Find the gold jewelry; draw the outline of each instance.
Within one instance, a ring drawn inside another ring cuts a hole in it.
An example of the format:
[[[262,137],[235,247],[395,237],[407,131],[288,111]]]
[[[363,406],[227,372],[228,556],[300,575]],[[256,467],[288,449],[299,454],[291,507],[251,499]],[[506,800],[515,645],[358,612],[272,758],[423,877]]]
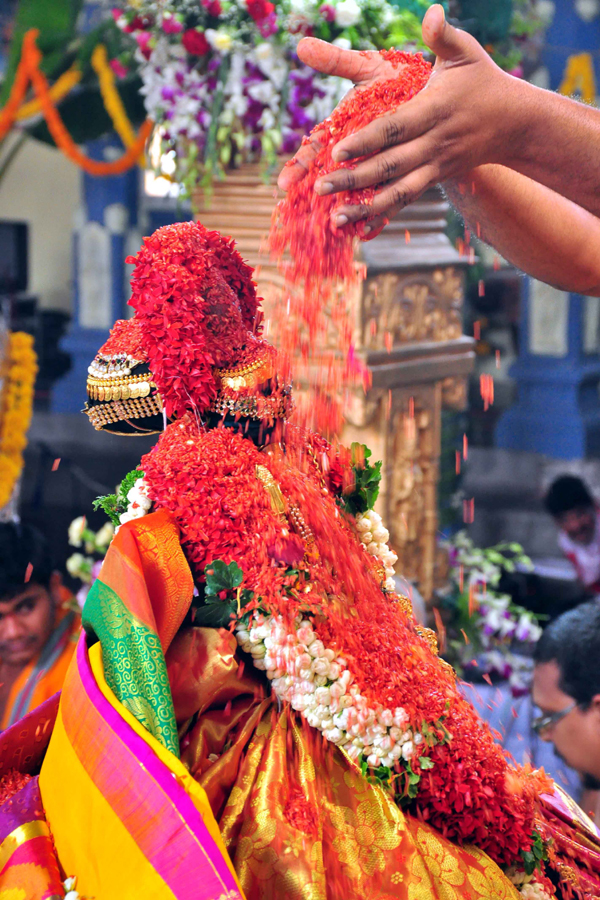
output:
[[[216,369],[216,374],[220,378],[223,389],[230,390],[236,392],[245,389],[250,389],[267,380],[273,373],[272,359],[270,354],[264,352],[253,361],[236,367],[220,369]]]
[[[129,419],[139,419],[161,414],[163,410],[162,402],[159,393],[141,398],[132,398],[105,402],[100,405],[90,406],[83,410],[96,430],[102,430],[105,426]]]
[[[90,399],[104,402],[109,401],[133,399],[147,397],[155,385],[149,372],[144,374],[113,377],[105,379],[92,377],[87,378],[87,392]]]
[[[272,509],[280,516],[285,517],[286,510],[286,506],[284,498],[280,488],[273,476],[266,466],[256,465],[256,475],[259,480],[264,486],[270,498]]]
[[[291,396],[291,386],[285,386],[282,396],[260,397],[253,395],[234,398],[219,395],[212,403],[208,411],[222,415],[230,414],[249,417],[256,419],[273,419],[280,418],[287,420],[291,414],[292,409]]]
[[[286,510],[286,502],[283,494],[278,484],[269,469],[266,466],[256,465],[256,475],[267,491],[269,495],[273,511],[283,519],[289,518],[290,522],[306,547],[314,542],[314,536],[311,530],[306,523],[298,506],[294,504],[287,504]]]

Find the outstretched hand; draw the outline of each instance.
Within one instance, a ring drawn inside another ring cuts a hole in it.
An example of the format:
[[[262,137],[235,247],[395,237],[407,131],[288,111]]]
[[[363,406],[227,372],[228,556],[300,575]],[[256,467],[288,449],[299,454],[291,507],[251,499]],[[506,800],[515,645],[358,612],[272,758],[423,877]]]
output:
[[[428,10],[423,21],[423,40],[436,55],[435,66],[426,88],[392,113],[380,117],[359,131],[339,142],[332,152],[335,163],[370,156],[351,169],[343,168],[319,178],[314,187],[319,194],[326,194],[372,186],[380,186],[371,204],[338,206],[333,215],[337,226],[367,218],[373,230],[436,183],[458,178],[482,163],[504,162],[519,134],[518,119],[520,82],[497,67],[474,38],[448,24],[441,6],[435,5]],[[323,73],[352,80],[357,91],[378,80],[397,76],[397,71],[376,52],[366,54],[340,48],[313,38],[305,38],[298,44],[298,54],[304,63]],[[284,190],[304,176],[320,145],[318,133],[296,153],[294,165],[286,166],[279,176],[278,185]]]

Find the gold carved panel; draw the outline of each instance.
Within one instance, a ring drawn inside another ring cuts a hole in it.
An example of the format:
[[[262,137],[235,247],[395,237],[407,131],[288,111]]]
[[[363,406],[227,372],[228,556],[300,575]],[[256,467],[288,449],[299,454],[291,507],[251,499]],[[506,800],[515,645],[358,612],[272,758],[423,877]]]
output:
[[[386,272],[367,279],[363,292],[361,332],[361,348],[368,351],[380,351],[409,342],[424,341],[443,341],[459,338],[462,333],[462,318],[463,280],[461,272],[453,266],[436,268],[432,271],[412,271],[408,273]]]

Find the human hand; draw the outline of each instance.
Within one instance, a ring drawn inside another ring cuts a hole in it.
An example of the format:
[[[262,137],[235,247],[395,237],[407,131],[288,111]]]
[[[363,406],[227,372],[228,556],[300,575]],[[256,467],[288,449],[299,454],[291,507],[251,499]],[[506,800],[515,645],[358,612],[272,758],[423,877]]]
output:
[[[361,130],[339,142],[333,151],[334,162],[371,156],[352,169],[342,168],[318,178],[314,188],[318,193],[325,194],[377,185],[379,189],[370,205],[349,205],[338,207],[332,215],[337,226],[367,218],[373,230],[436,183],[459,178],[478,165],[490,162],[505,163],[521,133],[524,116],[520,100],[521,82],[499,69],[475,39],[446,23],[442,6],[434,5],[428,11],[423,22],[423,39],[436,55],[436,63],[426,88],[393,113],[378,118]],[[351,79],[359,90],[379,79],[394,77],[397,73],[375,52],[367,54],[343,50],[316,39],[306,38],[299,43],[298,52],[303,62],[324,73]],[[283,190],[304,176],[319,147],[317,134],[296,153],[295,164],[282,170],[278,183]]]

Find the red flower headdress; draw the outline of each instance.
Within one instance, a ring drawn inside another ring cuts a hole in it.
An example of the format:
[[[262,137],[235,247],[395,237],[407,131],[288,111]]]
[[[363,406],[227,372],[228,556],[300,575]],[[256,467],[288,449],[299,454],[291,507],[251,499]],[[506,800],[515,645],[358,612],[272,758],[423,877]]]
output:
[[[215,399],[218,388],[212,368],[228,366],[238,360],[246,343],[260,331],[261,313],[251,270],[234,248],[233,240],[209,231],[199,223],[185,222],[161,228],[145,240],[138,254],[126,260],[135,265],[130,303],[136,311],[136,320],[143,333],[143,342],[150,368],[168,416],[181,416],[189,409],[206,410]]]

